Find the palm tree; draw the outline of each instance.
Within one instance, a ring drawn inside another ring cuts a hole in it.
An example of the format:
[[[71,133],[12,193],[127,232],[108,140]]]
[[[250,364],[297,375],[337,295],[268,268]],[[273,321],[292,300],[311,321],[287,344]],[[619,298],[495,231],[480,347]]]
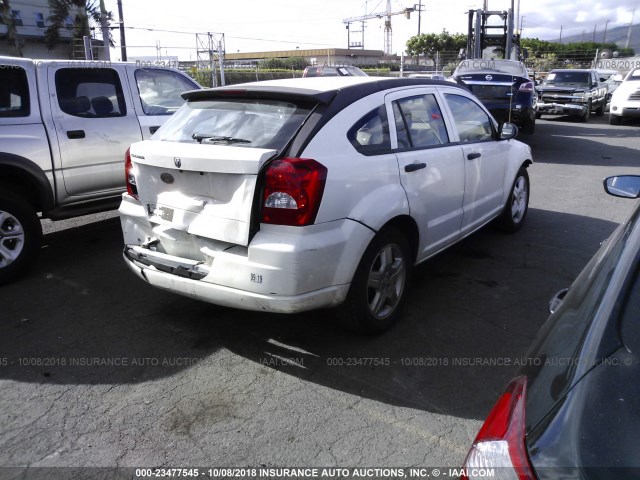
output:
[[[17,31],[15,21],[11,12],[11,8],[8,0],[0,0],[0,24],[6,25],[7,29],[6,39],[13,48],[16,56],[22,56],[22,41]]]
[[[103,1],[95,0],[49,0],[49,4],[51,11],[51,15],[48,19],[50,23],[45,32],[45,42],[48,48],[52,49],[58,44],[60,37],[60,29],[67,28],[69,18],[73,26],[73,41],[82,40],[84,36],[91,36],[91,25],[100,25],[103,15],[107,21],[112,20],[112,13],[105,10]],[[105,46],[112,44],[110,36],[105,40]]]

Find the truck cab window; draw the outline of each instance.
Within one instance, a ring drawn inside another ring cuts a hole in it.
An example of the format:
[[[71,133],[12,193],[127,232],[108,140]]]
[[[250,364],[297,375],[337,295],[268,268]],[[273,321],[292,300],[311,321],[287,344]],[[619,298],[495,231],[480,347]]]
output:
[[[25,70],[18,67],[10,67],[8,68],[0,68],[0,117],[25,117],[30,115],[29,92],[27,77]]]
[[[64,68],[57,71],[55,76],[56,90],[60,109],[66,114],[79,117],[94,118],[100,118],[121,117],[126,115],[126,108],[124,96],[120,80],[116,71],[107,68],[93,69],[83,69]]]

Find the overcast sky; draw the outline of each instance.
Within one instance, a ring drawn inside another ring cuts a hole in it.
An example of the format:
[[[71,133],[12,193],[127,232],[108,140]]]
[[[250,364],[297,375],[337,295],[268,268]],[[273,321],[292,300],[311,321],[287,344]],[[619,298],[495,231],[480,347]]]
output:
[[[165,0],[122,0],[126,27],[126,37],[129,56],[178,56],[183,60],[196,59],[196,32],[224,33],[225,45],[227,53],[315,48],[347,48],[347,31],[341,20],[369,13],[385,12],[387,0],[371,0],[366,3],[360,0],[216,0],[212,1],[192,0],[169,1]],[[522,22],[523,36],[558,41],[561,27],[563,37],[584,34],[586,40],[591,40],[596,27],[596,41],[602,41],[606,24],[608,29],[630,24],[634,7],[640,6],[640,0],[488,0],[489,10],[507,10],[513,4]],[[444,28],[451,33],[467,33],[467,10],[483,7],[483,0],[422,0],[421,33],[440,33]],[[418,33],[418,15],[414,12],[408,20],[402,15],[392,16],[393,52],[399,54],[403,51],[407,40]],[[364,45],[365,49],[384,50],[384,19],[373,19],[366,22]],[[391,0],[393,13],[418,4],[418,0]],[[117,0],[106,0],[107,8],[112,11],[117,21]],[[640,23],[640,8],[637,9],[633,23]],[[114,30],[114,38],[119,46],[119,34]],[[113,59],[120,57],[117,50]],[[171,33],[164,30],[187,33]]]

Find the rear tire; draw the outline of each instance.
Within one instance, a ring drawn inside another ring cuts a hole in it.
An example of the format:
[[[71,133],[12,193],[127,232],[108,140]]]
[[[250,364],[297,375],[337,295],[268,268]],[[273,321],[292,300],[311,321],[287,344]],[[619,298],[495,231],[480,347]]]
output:
[[[518,172],[512,186],[510,194],[505,206],[502,214],[499,218],[499,226],[504,232],[511,233],[518,232],[524,223],[528,210],[530,187],[529,177],[526,168],[522,167]]]
[[[35,261],[39,252],[42,236],[42,227],[36,211],[27,201],[0,186],[0,284],[4,284],[15,280],[28,271]]]
[[[380,231],[373,239],[367,248],[357,268],[346,300],[338,309],[338,316],[342,325],[349,330],[367,334],[380,333],[390,328],[401,316],[406,298],[413,263],[413,259],[406,236],[397,228],[388,228]]]
[[[528,121],[522,125],[522,129],[521,130],[523,134],[532,135],[535,131],[535,120],[530,120]]]

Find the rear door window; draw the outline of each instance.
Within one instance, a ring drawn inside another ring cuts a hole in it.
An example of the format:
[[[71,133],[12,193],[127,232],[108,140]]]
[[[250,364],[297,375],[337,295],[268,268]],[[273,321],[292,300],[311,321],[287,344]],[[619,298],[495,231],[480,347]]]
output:
[[[3,66],[7,68],[0,68],[0,117],[29,117],[30,111],[29,90],[26,72],[23,68]]]
[[[107,68],[88,69],[84,68],[78,69],[64,68],[57,71],[55,75],[55,81],[59,107],[66,114],[77,117],[96,118],[120,117],[126,115],[126,108],[124,96],[119,76],[115,70]]]

